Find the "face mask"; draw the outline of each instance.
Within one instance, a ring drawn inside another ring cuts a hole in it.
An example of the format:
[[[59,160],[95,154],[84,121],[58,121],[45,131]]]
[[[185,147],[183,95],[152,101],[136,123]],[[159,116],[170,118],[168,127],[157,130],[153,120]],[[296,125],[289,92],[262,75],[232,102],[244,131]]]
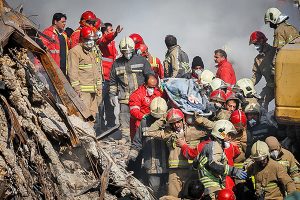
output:
[[[257,124],[256,120],[252,119],[248,121],[248,122],[250,126],[251,127],[255,126]]]
[[[224,142],[224,146],[225,148],[229,148],[230,146],[230,142]]]
[[[150,94],[150,96],[154,94],[154,88],[147,88],[147,92],[149,96]]]
[[[123,54],[126,59],[129,60],[131,59],[132,55],[132,53],[125,53]]]
[[[270,155],[273,159],[277,159],[279,155],[280,152],[277,150],[273,150],[270,154]]]
[[[103,37],[102,36],[102,32],[101,31],[97,31],[96,34],[98,37],[99,38]]]
[[[196,71],[195,69],[195,73],[199,78],[202,73],[202,70],[201,69],[197,69]]]
[[[262,52],[262,45],[258,44],[254,44],[255,49],[259,52]]]
[[[84,43],[84,47],[89,50],[90,49],[92,49],[94,47],[95,43],[95,41],[93,40],[89,40],[85,42]]]

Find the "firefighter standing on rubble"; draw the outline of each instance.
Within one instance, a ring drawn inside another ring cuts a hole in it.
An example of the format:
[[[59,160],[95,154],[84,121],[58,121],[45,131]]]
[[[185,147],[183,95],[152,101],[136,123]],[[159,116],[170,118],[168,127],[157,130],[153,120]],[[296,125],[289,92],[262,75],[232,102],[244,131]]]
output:
[[[267,200],[271,199],[282,200],[285,195],[285,192],[290,193],[296,190],[295,184],[292,179],[287,173],[284,169],[284,167],[275,161],[270,158],[269,148],[267,144],[261,141],[256,141],[258,142],[254,143],[251,149],[251,158],[246,161],[245,167],[249,175],[253,175],[255,179],[255,183],[256,195],[259,199],[265,199]]]
[[[97,56],[93,50],[95,45],[95,41],[97,37],[92,27],[83,27],[80,33],[80,39],[82,42],[77,45],[70,50],[68,56],[68,72],[71,84],[74,89],[78,94],[85,104],[90,110],[94,118],[98,112],[98,105],[102,100],[102,78],[101,63],[99,57],[100,55]]]
[[[175,36],[171,35],[167,35],[165,38],[165,43],[168,50],[165,56],[165,59],[163,63],[164,64],[165,76],[167,78],[183,78],[187,77],[190,72],[191,74],[191,69],[189,65],[189,59],[187,55],[181,48],[178,44],[177,46],[177,40]]]
[[[287,150],[282,147],[276,137],[271,136],[267,138],[266,139],[265,141],[269,148],[270,152],[270,157],[276,161],[284,167],[288,174],[293,180],[295,184],[298,191],[300,190],[300,168],[299,170],[300,165],[298,161],[296,160],[294,156],[291,152]]]
[[[265,35],[261,32],[259,31],[254,31],[250,36],[249,45],[252,44],[256,47],[254,48],[260,53],[255,57],[254,62],[254,64],[252,70],[253,74],[252,76],[252,80],[255,86],[261,80],[262,76],[264,77],[266,81],[266,85],[262,90],[260,94],[261,98],[259,102],[263,108],[267,111],[268,111],[268,106],[270,102],[274,99],[274,85],[275,87],[274,78],[274,67],[273,60],[276,53],[276,48],[271,46],[267,43],[267,39]]]
[[[274,29],[274,37],[273,46],[277,48],[280,48],[287,44],[296,38],[299,37],[299,32],[295,27],[290,24],[286,22],[289,17],[289,16],[282,14],[281,11],[276,8],[270,8],[266,11],[264,19],[266,24],[269,23],[270,27]]]
[[[64,30],[66,23],[67,18],[65,14],[59,13],[55,13],[53,16],[52,22],[52,26],[48,27],[42,32],[54,41],[51,41],[45,37],[41,37],[43,43],[47,48],[51,55],[54,60],[65,76],[66,74],[67,59],[68,45],[68,41],[67,36]]]
[[[117,105],[116,98],[117,95],[120,105],[120,112],[119,116],[120,122],[122,128],[129,128],[130,110],[128,105],[129,99],[130,94],[134,91],[141,85],[144,84],[145,76],[149,74],[155,74],[151,69],[149,62],[143,57],[134,53],[134,43],[132,39],[128,37],[124,37],[120,42],[119,46],[122,57],[118,58],[113,64],[112,69],[110,75],[110,101],[113,106]]]

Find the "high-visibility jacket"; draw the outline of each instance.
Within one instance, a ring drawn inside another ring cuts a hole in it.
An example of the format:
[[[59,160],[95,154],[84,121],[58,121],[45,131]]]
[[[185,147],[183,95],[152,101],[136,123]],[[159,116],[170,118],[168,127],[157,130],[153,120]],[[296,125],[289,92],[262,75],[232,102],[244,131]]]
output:
[[[136,129],[140,126],[140,122],[143,118],[144,117],[150,113],[150,105],[152,101],[154,98],[162,96],[162,93],[159,88],[154,88],[154,92],[151,96],[147,94],[147,89],[145,85],[142,85],[130,95],[129,100],[129,105],[131,117],[130,120],[130,135],[132,140],[136,132]]]
[[[288,194],[296,190],[295,184],[292,179],[287,173],[282,165],[271,159],[270,158],[267,164],[263,169],[255,162],[247,167],[247,171],[248,175],[253,175],[255,179],[255,182],[256,194],[262,197],[267,200],[275,199],[278,200],[282,200],[285,194],[283,193],[286,191],[281,191],[280,186],[284,186],[285,189]]]
[[[78,45],[74,47],[69,51],[68,58],[68,65],[69,63],[68,71],[70,82],[75,91],[79,92],[96,93],[102,90],[102,80],[101,67],[101,63],[95,52],[91,51],[87,51],[83,49],[83,48],[80,42]]]
[[[58,66],[59,68],[60,66],[60,50],[61,52],[60,46],[60,42],[58,36],[58,34],[54,26],[50,26],[43,31],[43,33],[53,39],[53,41],[49,41],[48,39],[41,36],[41,39],[43,43],[47,48],[49,51],[52,57]],[[62,34],[65,39],[66,45],[66,49],[63,49],[66,51],[66,55],[67,57],[68,50],[68,46],[69,44],[66,33],[64,31]]]
[[[79,43],[80,37],[80,32],[82,27],[78,27],[72,34],[70,37],[70,49],[74,47]]]
[[[150,64],[152,69],[159,78],[162,79],[164,78],[164,69],[159,58],[153,56],[149,56],[148,60]]]
[[[118,52],[115,46],[115,42],[114,40],[115,36],[114,32],[107,34],[103,34],[101,38],[97,41],[98,46],[99,44],[99,49],[101,50],[102,54],[102,62],[104,79],[108,81],[109,79],[110,81],[110,73],[112,66],[112,65],[116,58],[118,54]]]

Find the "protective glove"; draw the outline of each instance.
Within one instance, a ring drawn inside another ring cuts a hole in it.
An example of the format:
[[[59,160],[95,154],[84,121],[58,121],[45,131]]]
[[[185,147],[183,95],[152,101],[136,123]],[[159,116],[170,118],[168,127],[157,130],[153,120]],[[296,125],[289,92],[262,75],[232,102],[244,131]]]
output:
[[[237,168],[233,168],[232,173],[233,176],[239,179],[244,180],[247,178],[247,172],[241,169]]]
[[[111,105],[115,107],[117,103],[116,100],[115,96],[111,95],[110,96],[110,101]]]

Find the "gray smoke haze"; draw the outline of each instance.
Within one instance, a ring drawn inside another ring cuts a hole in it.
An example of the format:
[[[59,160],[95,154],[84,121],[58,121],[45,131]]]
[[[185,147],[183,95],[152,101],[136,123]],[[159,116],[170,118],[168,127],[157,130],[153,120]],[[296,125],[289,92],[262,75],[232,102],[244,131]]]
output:
[[[87,10],[92,10],[103,22],[111,22],[115,27],[119,24],[125,28],[116,40],[117,44],[121,38],[135,32],[141,34],[149,48],[151,53],[163,60],[166,49],[164,42],[165,35],[172,34],[176,36],[178,43],[188,55],[191,63],[193,57],[197,55],[202,57],[206,68],[215,72],[213,57],[213,50],[220,48],[225,48],[228,54],[229,60],[233,61],[236,74],[238,79],[251,76],[251,71],[253,60],[257,53],[253,46],[249,46],[248,43],[251,32],[259,30],[265,33],[268,38],[268,42],[272,45],[273,37],[273,30],[269,26],[264,24],[264,13],[270,7],[277,7],[284,13],[290,16],[289,22],[299,28],[300,24],[300,17],[298,9],[294,8],[291,0],[211,0],[207,1],[201,0],[154,0],[150,1],[142,0],[109,0],[105,1],[101,0],[87,0],[83,1],[77,0],[12,0],[7,2],[14,8],[22,3],[24,7],[24,13],[27,15],[38,15],[38,17],[30,17],[34,22],[40,25],[40,29],[42,30],[51,24],[52,15],[56,12],[62,12],[67,14],[67,26],[76,30],[81,13]],[[262,82],[257,88],[261,88]]]

